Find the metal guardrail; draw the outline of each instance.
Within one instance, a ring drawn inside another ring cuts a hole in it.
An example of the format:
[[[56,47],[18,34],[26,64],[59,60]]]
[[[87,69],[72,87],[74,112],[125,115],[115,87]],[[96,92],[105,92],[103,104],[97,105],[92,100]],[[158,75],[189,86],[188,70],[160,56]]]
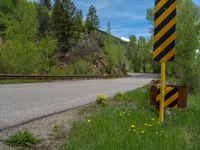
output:
[[[86,79],[90,80],[95,79],[110,79],[115,78],[124,77],[126,76],[122,76],[118,75],[114,76],[110,75],[110,76],[99,75],[89,76],[85,75],[73,76],[54,76],[38,75],[8,75],[0,74],[0,80],[82,80]]]

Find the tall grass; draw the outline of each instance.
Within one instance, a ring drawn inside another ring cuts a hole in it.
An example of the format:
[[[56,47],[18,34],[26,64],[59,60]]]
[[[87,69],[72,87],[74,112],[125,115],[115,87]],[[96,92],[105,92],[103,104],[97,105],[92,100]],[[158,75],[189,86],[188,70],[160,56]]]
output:
[[[200,98],[197,96],[190,96],[189,101],[188,108],[181,110],[175,110],[173,115],[166,117],[164,123],[160,123],[157,119],[158,114],[152,109],[148,103],[148,92],[147,87],[140,89],[123,94],[119,94],[120,98],[118,97],[117,103],[120,103],[120,105],[108,105],[105,107],[103,107],[89,118],[86,118],[84,121],[76,123],[73,129],[71,130],[69,138],[65,146],[65,150],[79,149],[86,150],[90,149],[101,150],[147,150],[157,150],[161,149],[166,150],[199,150],[200,148]]]

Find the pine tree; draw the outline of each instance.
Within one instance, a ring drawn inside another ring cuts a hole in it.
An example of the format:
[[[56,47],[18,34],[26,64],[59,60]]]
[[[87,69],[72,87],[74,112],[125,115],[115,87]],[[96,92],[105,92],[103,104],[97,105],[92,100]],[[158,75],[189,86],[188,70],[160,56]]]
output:
[[[48,7],[46,8],[51,9],[51,1],[49,0],[40,0],[40,4],[43,6]]]
[[[96,8],[92,5],[89,7],[89,11],[87,15],[86,22],[86,27],[88,32],[89,32],[95,29],[98,29],[99,27],[100,22],[98,16],[97,17],[97,12]]]
[[[109,21],[107,24],[107,27],[106,32],[109,34],[111,34],[111,25]]]
[[[74,27],[73,30],[75,34],[75,38],[78,39],[79,39],[80,35],[80,34],[84,32],[83,25],[83,15],[81,10],[77,10],[75,17],[74,16],[73,27]]]
[[[63,0],[62,3],[63,7],[67,20],[67,30],[66,30],[69,44],[69,48],[73,46],[73,45],[77,43],[77,40],[79,36],[79,31],[77,30],[76,19],[76,14],[77,10],[74,3],[70,0]]]
[[[51,24],[50,21],[50,17],[48,13],[48,8],[39,4],[37,7],[37,12],[38,28],[38,32],[41,37],[46,37],[49,33]]]
[[[74,3],[70,0],[62,0],[62,4],[65,12],[68,18],[71,19],[75,17],[76,13],[76,8]]]
[[[60,50],[67,51],[69,48],[69,37],[70,39],[68,32],[69,31],[68,26],[68,19],[65,13],[62,3],[61,4],[60,0],[56,0],[54,4],[52,16],[52,29],[54,34],[57,39],[58,43],[58,47]]]

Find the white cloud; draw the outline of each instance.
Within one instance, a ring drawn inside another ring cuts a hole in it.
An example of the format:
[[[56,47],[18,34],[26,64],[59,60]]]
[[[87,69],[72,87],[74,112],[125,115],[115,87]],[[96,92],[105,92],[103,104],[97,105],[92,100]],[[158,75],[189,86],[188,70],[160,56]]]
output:
[[[125,37],[121,37],[121,41],[122,40],[126,42],[130,42],[130,39]]]

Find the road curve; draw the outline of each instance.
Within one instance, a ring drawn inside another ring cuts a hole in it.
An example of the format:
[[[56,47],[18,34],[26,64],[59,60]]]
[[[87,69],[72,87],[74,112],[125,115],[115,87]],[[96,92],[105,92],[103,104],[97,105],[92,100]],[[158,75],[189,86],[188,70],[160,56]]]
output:
[[[0,85],[0,130],[20,124],[45,116],[73,108],[95,101],[95,97],[97,93],[102,93],[111,96],[118,92],[123,92],[135,89],[143,86],[151,81],[155,75],[149,74],[131,74],[131,77],[117,79],[103,80],[95,80],[73,81],[57,82],[43,83],[21,84],[7,84]]]

